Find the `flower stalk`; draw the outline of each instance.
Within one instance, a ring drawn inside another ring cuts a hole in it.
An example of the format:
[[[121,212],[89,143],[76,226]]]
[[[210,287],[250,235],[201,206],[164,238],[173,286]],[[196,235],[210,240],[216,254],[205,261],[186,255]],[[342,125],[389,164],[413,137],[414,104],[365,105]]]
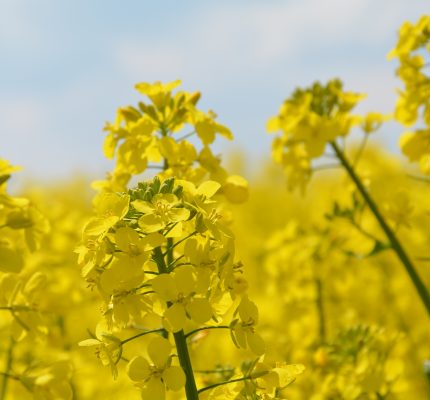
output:
[[[430,295],[426,287],[417,272],[411,260],[394,232],[387,223],[379,210],[377,205],[367,190],[343,152],[334,140],[330,144],[336,155],[339,160],[354,183],[384,232],[391,244],[392,248],[405,268],[421,300],[430,317]]]

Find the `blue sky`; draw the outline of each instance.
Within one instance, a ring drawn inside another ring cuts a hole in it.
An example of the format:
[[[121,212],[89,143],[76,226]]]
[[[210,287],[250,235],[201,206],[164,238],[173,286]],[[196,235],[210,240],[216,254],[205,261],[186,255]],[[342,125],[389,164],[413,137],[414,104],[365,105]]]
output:
[[[231,127],[235,135],[235,142],[219,142],[216,150],[226,152],[240,148],[253,160],[268,157],[271,137],[265,133],[265,121],[276,112],[281,102],[295,86],[341,76],[347,88],[368,93],[368,98],[360,109],[391,112],[394,102],[394,92],[399,83],[394,76],[395,62],[386,61],[386,55],[396,42],[396,31],[404,20],[415,21],[420,15],[429,11],[428,0],[282,0],[153,1],[73,0],[0,0],[0,156],[24,167],[20,180],[30,177],[44,180],[59,179],[78,171],[88,171],[93,177],[102,176],[112,165],[103,158],[101,150],[103,139],[102,127],[107,120],[113,120],[117,107],[136,102],[139,98],[133,87],[136,82],[146,81],[182,79],[184,89],[202,92],[201,108],[216,110],[221,122]],[[381,139],[389,149],[395,150],[400,128],[390,123],[382,134]]]

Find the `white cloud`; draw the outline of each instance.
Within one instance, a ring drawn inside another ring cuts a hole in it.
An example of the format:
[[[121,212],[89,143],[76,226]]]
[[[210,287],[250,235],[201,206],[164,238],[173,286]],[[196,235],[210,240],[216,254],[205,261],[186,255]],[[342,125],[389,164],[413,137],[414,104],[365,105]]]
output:
[[[125,39],[117,45],[117,59],[120,66],[125,72],[134,75],[138,72],[152,77],[156,72],[161,76],[168,74],[172,71],[187,75],[198,76],[215,73],[219,76],[228,75],[252,68],[271,68],[281,61],[290,59],[294,64],[294,58],[303,54],[308,54],[313,49],[336,48],[360,44],[374,46],[381,43],[389,37],[393,37],[409,6],[400,0],[391,1],[388,8],[386,3],[381,1],[363,0],[307,0],[286,2],[278,1],[253,2],[246,5],[233,3],[208,6],[200,13],[198,21],[194,21],[168,37],[162,36],[158,39],[151,37],[151,44],[146,43],[147,38],[143,36],[131,40]]]

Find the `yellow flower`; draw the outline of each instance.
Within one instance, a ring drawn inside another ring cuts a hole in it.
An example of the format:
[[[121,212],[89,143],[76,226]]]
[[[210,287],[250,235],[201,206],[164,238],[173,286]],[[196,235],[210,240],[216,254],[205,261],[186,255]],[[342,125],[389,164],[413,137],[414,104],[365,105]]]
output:
[[[265,344],[263,340],[255,331],[255,326],[258,322],[258,309],[256,305],[246,297],[243,297],[237,311],[239,314],[240,320],[234,320],[231,325],[232,329],[232,337],[235,344],[241,348],[250,348],[252,352],[259,356],[265,353]]]
[[[171,351],[171,346],[168,340],[161,337],[157,337],[152,339],[148,346],[148,355],[152,362],[152,365],[144,358],[140,356],[136,356],[127,364],[127,373],[131,380],[137,383],[141,390],[141,395],[143,400],[165,400],[166,396],[166,390],[178,391],[184,387],[185,383],[185,375],[181,367],[171,365],[172,359],[170,355]]]
[[[147,233],[156,232],[160,231],[167,227],[167,225],[174,223],[179,223],[188,219],[190,215],[189,210],[183,207],[176,196],[172,194],[156,194],[150,202],[139,200],[135,200],[132,204],[136,210],[144,214],[139,219],[139,225],[142,230]]]
[[[296,377],[301,374],[302,374],[305,368],[302,364],[288,364],[284,362],[277,363],[273,366],[259,361],[252,372],[252,375],[256,376],[257,386],[261,391],[270,395],[275,395],[277,390],[283,389],[295,381]]]
[[[129,202],[130,200],[128,195],[121,195],[114,193],[102,193],[96,198],[95,205],[98,217],[92,219],[85,225],[83,233],[84,238],[92,237],[103,236],[120,220],[124,218],[128,211],[129,207]]]
[[[196,273],[194,268],[189,266],[179,267],[175,272],[168,274],[162,274],[158,276],[151,281],[153,289],[160,298],[169,304],[169,305],[163,316],[163,323],[166,329],[172,332],[177,332],[183,329],[186,323],[187,317],[198,323],[204,323],[211,319],[213,314],[210,302],[202,295],[207,291],[208,283],[204,276]]]
[[[88,339],[79,342],[79,346],[88,347],[95,346],[96,350],[96,355],[101,361],[104,366],[110,366],[112,375],[116,379],[118,375],[117,365],[122,355],[122,347],[121,340],[115,336],[111,334],[104,323],[100,322],[96,328],[96,338]]]
[[[375,112],[368,112],[362,120],[361,125],[361,127],[365,133],[369,134],[379,129],[385,121],[387,121],[390,117],[390,116]]]

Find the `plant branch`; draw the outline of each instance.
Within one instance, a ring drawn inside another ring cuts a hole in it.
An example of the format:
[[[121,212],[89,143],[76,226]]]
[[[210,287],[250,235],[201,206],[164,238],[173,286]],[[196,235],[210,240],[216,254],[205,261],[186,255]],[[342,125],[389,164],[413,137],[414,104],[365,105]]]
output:
[[[218,326],[210,326],[198,328],[189,332],[185,335],[185,338],[187,338],[201,331],[213,329],[231,329],[230,326],[225,325],[222,325]]]
[[[186,379],[185,388],[187,400],[199,400],[197,388],[190,357],[183,329],[173,334],[180,365],[185,373]],[[154,258],[157,264],[160,274],[168,273],[169,272],[162,252],[160,247],[157,247],[154,251]],[[172,239],[168,243],[167,258],[170,265],[173,259],[173,252]],[[166,304],[169,306],[172,304],[168,303]]]
[[[150,330],[143,332],[142,332],[131,337],[121,341],[121,345],[123,345],[133,340],[145,335],[153,333],[159,333],[164,331],[163,327],[158,329]]]
[[[0,374],[3,376],[2,383],[0,393],[0,400],[5,400],[8,384],[8,380],[11,379],[18,379],[18,378],[11,374],[10,373],[10,372],[12,368],[13,356],[14,340],[11,336],[10,338],[9,345],[7,350],[5,366],[5,371]]]
[[[249,376],[243,376],[245,377],[233,379],[228,381],[225,381],[213,384],[198,390],[198,392],[199,394],[205,391],[221,386],[233,383],[249,380],[253,379],[253,377]]]
[[[413,264],[396,235],[387,223],[379,210],[377,205],[366,189],[364,185],[342,151],[334,141],[330,143],[339,160],[342,164],[364,199],[390,242],[399,259],[404,266],[419,296],[430,317],[430,295],[426,287],[417,272]]]

